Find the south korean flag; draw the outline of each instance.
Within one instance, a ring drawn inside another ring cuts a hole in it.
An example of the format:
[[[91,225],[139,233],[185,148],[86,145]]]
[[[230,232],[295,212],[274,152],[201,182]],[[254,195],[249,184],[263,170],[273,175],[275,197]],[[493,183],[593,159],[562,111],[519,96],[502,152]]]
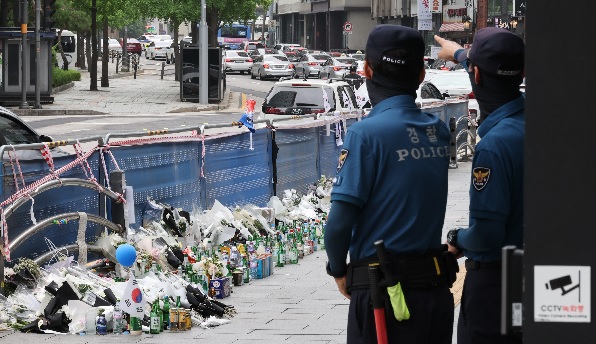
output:
[[[124,292],[122,300],[120,302],[120,306],[123,311],[135,317],[143,319],[144,313],[144,309],[147,302],[140,288],[137,280],[133,276],[129,280]]]

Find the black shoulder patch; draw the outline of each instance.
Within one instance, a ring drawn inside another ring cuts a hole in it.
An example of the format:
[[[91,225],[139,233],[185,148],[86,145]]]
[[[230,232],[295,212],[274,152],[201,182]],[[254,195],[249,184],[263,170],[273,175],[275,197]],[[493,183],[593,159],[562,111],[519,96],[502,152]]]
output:
[[[342,149],[340,153],[339,158],[337,169],[337,173],[339,173],[345,163],[346,160],[348,156],[349,151],[346,149]]]
[[[491,171],[490,168],[481,167],[477,167],[473,169],[473,174],[472,183],[474,187],[477,191],[481,191],[488,183]]]

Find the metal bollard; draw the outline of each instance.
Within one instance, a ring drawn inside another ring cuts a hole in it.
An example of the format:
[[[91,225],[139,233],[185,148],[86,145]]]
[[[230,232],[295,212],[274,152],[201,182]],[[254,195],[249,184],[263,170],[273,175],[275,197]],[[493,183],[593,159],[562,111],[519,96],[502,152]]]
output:
[[[132,57],[133,69],[133,73],[134,79],[136,79],[138,67],[138,62],[139,55],[135,54]]]
[[[120,55],[118,54],[116,62],[116,74],[118,74],[119,67],[121,62],[120,59]]]
[[[162,62],[161,67],[161,79],[163,80],[164,75],[165,63],[166,62]]]
[[[452,169],[458,168],[457,159],[457,152],[456,141],[457,137],[456,128],[457,128],[456,121],[455,117],[450,117],[449,122],[449,126],[451,135],[450,144],[450,155],[449,153],[450,159],[449,168]]]

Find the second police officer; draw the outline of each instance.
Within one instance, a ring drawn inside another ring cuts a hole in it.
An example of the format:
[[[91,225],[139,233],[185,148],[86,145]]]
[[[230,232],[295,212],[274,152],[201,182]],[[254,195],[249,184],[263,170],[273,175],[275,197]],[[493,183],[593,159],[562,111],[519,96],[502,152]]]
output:
[[[325,233],[326,250],[328,257],[327,272],[334,277],[340,292],[350,300],[347,330],[347,343],[378,343],[368,275],[368,266],[378,261],[374,242],[382,239],[389,254],[392,268],[384,277],[399,280],[403,293],[385,293],[386,334],[390,343],[450,344],[452,340],[454,304],[450,289],[457,266],[455,259],[441,243],[442,231],[447,201],[450,133],[447,125],[436,116],[421,111],[415,103],[416,91],[425,76],[424,63],[425,43],[420,33],[412,28],[395,25],[377,25],[370,34],[366,45],[365,68],[366,83],[373,109],[365,119],[350,126],[341,152],[331,197],[332,204]],[[393,310],[395,300],[398,311]],[[346,264],[348,252],[350,263]]]

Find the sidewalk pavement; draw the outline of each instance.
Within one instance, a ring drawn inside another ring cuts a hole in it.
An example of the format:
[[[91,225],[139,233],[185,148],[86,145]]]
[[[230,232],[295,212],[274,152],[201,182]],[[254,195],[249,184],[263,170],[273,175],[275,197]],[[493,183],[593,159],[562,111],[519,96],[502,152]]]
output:
[[[124,114],[154,114],[208,111],[216,111],[225,109],[232,105],[237,111],[240,94],[226,90],[221,103],[205,104],[184,101],[180,100],[180,82],[174,80],[174,65],[166,65],[166,72],[162,80],[161,73],[161,63],[143,59],[135,80],[133,72],[116,72],[116,64],[108,60],[109,82],[109,87],[101,87],[102,61],[98,61],[98,91],[94,92],[90,91],[90,73],[86,70],[78,70],[81,74],[81,81],[74,81],[71,86],[57,88],[58,92],[53,94],[54,100],[53,104],[42,104],[42,109],[21,109],[14,107],[9,109],[20,116],[46,116],[79,115],[89,116],[99,114],[119,115]]]
[[[220,301],[235,307],[238,313],[229,323],[214,328],[204,329],[195,326],[189,331],[179,333],[167,331],[158,335],[143,334],[139,336],[126,335],[118,337],[111,334],[105,336],[87,335],[83,337],[78,335],[44,334],[25,334],[18,332],[0,332],[0,342],[13,343],[58,343],[62,344],[75,343],[133,343],[154,344],[175,341],[182,343],[198,339],[207,342],[222,344],[235,343],[276,343],[299,344],[314,342],[319,343],[333,344],[346,342],[347,317],[349,301],[338,292],[334,280],[325,273],[325,266],[327,259],[325,251],[318,251],[301,260],[296,264],[274,269],[274,274],[267,278],[252,281],[247,285],[235,287],[231,296]],[[449,170],[449,188],[447,210],[443,232],[444,240],[447,230],[460,226],[466,226],[468,221],[468,196],[471,162],[462,162],[458,168]],[[455,309],[454,337],[459,307]]]

